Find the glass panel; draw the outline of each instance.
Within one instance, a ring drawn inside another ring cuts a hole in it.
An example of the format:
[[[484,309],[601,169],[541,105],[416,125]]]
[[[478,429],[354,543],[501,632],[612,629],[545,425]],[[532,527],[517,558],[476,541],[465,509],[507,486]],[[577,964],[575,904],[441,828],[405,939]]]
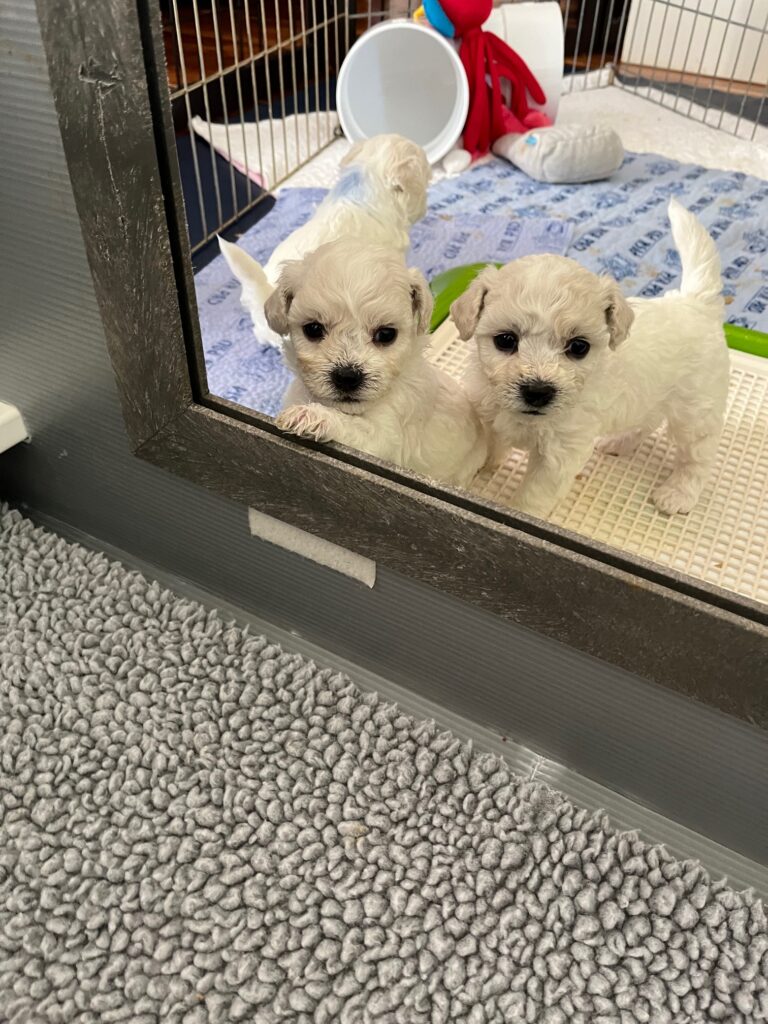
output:
[[[768,601],[768,342],[766,107],[768,0],[581,0],[497,7],[488,26],[514,46],[546,87],[544,101],[516,108],[510,91],[502,94],[508,110],[544,110],[556,123],[508,140],[508,153],[463,166],[448,125],[463,92],[451,43],[433,31],[391,32],[392,19],[420,16],[406,0],[353,3],[336,0],[165,0],[163,18],[169,82],[210,394],[277,420],[285,430],[354,447],[506,507],[520,507],[588,537],[761,601]],[[379,137],[353,152],[340,127],[336,85],[346,54],[373,29],[379,40],[347,74],[346,131],[366,136],[361,110],[378,132],[393,125],[434,157],[430,184],[423,150]],[[499,277],[489,274],[447,315],[472,278],[461,268],[486,263],[509,264]],[[552,141],[560,177],[534,155]],[[687,299],[659,298],[680,285],[681,255]],[[579,174],[574,163],[589,145],[591,164]],[[611,146],[623,142],[626,153],[610,166]],[[696,217],[667,209],[673,196]],[[720,325],[727,320],[730,360]]]

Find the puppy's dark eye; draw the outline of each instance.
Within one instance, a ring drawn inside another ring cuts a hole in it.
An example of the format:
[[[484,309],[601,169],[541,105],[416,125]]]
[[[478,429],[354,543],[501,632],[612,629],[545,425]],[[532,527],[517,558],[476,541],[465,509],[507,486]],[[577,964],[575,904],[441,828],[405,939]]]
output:
[[[507,353],[514,353],[518,350],[519,342],[519,338],[517,334],[513,332],[504,332],[494,336],[493,340],[495,346],[499,351]]]
[[[575,359],[582,359],[587,355],[590,350],[590,344],[585,338],[573,338],[567,343],[565,350],[567,355]]]
[[[311,341],[317,342],[322,340],[325,336],[326,332],[325,328],[320,322],[313,321],[303,325],[302,329],[305,337]]]
[[[383,326],[375,330],[373,334],[373,340],[376,345],[386,346],[391,344],[396,340],[398,333],[396,328],[388,326]]]

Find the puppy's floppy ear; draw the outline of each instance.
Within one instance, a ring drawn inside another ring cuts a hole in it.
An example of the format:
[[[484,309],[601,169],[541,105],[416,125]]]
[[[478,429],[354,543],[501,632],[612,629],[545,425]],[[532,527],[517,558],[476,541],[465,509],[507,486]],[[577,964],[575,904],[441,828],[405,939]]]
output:
[[[462,295],[451,304],[450,313],[457,328],[460,338],[466,341],[472,339],[484,306],[488,289],[498,273],[497,267],[488,266],[472,282]]]
[[[391,169],[389,176],[391,187],[396,191],[414,194],[420,189],[425,188],[429,180],[431,172],[426,160],[415,154],[406,157],[396,162]]]
[[[276,287],[264,304],[264,312],[268,325],[276,334],[287,335],[289,330],[289,310],[301,277],[301,261],[296,260],[285,263],[282,268]]]
[[[414,197],[420,197],[425,192],[431,176],[431,168],[423,150],[411,142],[398,147],[399,151],[396,158],[387,172],[387,181],[391,189],[395,192]]]
[[[433,297],[425,277],[419,270],[414,268],[408,271],[411,299],[414,315],[416,317],[419,333],[427,333],[430,326],[433,307]]]
[[[603,303],[609,334],[609,346],[613,349],[623,342],[628,335],[634,319],[634,313],[616,282],[611,280],[606,283],[603,295]]]

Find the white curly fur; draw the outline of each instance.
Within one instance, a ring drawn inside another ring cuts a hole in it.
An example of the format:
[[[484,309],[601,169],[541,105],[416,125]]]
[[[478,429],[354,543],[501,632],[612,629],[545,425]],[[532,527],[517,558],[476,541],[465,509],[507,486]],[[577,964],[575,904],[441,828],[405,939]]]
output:
[[[392,248],[404,256],[409,246],[409,228],[426,213],[427,191],[431,170],[423,148],[395,133],[376,136],[353,146],[342,161],[339,180],[320,205],[312,218],[286,238],[274,251],[264,267],[238,246],[219,237],[220,248],[234,274],[242,286],[241,301],[250,314],[258,337],[280,348],[283,339],[270,329],[264,315],[264,306],[275,285],[286,262],[302,258],[322,244],[343,237],[353,237]]]
[[[673,199],[668,212],[683,268],[681,288],[654,299],[625,299],[614,281],[596,276],[565,257],[544,255],[522,258],[499,270],[487,268],[452,306],[452,314],[462,339],[475,338],[475,350],[465,383],[478,413],[493,435],[494,462],[511,446],[529,451],[527,472],[513,503],[524,512],[547,517],[567,492],[601,437],[603,450],[626,454],[664,421],[677,452],[673,471],[652,493],[656,506],[664,513],[686,513],[695,506],[715,460],[724,417],[728,389],[729,359],[722,326],[723,310],[719,257],[713,241],[696,218]],[[551,401],[537,407],[530,405],[531,388],[551,387]],[[584,339],[591,348],[580,360],[565,351],[573,338]],[[509,339],[493,340],[511,332],[519,339],[516,351],[500,351],[498,344],[509,346]]]
[[[336,441],[432,478],[467,487],[487,458],[486,434],[461,385],[424,359],[433,300],[426,281],[418,270],[408,270],[400,253],[351,239],[341,239],[322,246],[303,260],[285,263],[276,290],[266,302],[265,313],[272,330],[286,337],[284,352],[287,362],[297,375],[284,398],[284,410],[275,421],[282,429],[321,441]],[[341,391],[333,376],[352,369],[361,377],[358,386]],[[377,342],[382,327],[396,330],[396,338],[386,345]],[[315,340],[307,337],[306,325],[320,325],[323,336]]]

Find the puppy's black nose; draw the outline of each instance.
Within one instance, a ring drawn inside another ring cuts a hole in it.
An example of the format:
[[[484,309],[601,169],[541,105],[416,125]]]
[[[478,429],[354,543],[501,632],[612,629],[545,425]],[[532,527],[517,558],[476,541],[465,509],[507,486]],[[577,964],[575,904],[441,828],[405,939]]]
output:
[[[359,367],[351,366],[340,366],[333,369],[330,374],[331,381],[336,389],[341,392],[349,393],[359,389],[365,378],[365,374]]]
[[[556,394],[557,390],[554,386],[545,382],[532,382],[519,385],[520,392],[523,399],[526,404],[533,408],[542,408],[549,404]]]

